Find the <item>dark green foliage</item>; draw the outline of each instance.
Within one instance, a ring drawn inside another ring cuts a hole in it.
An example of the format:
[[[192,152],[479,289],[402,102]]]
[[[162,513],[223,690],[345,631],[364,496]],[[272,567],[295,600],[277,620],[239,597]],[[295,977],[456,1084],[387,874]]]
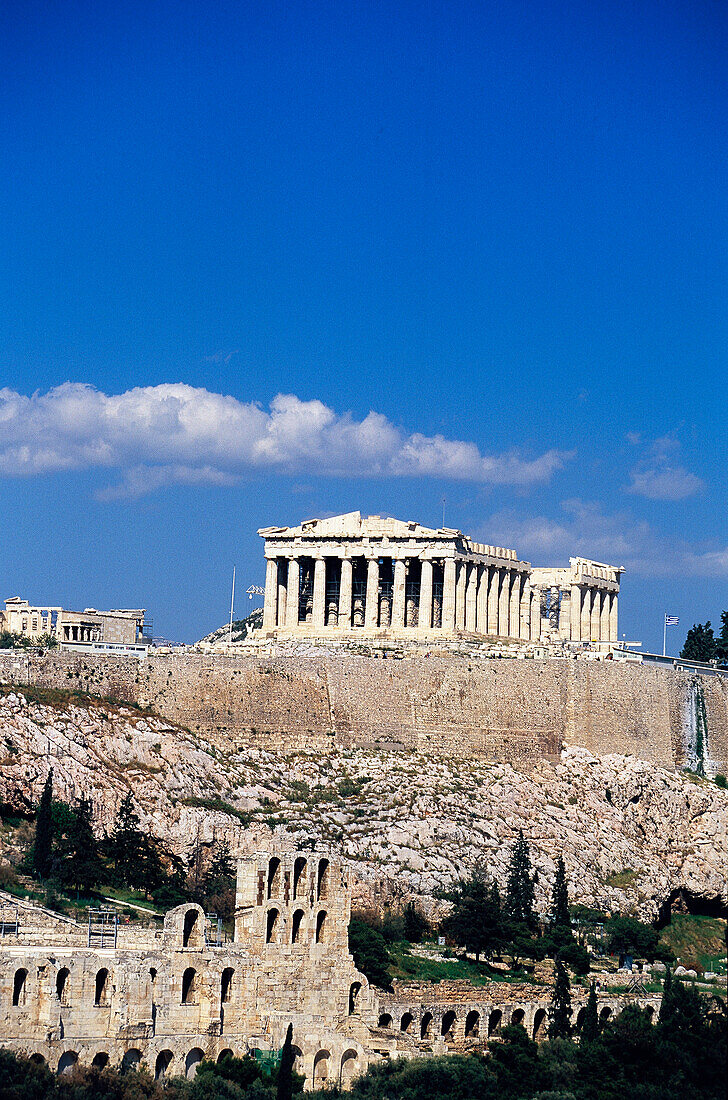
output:
[[[503,1029],[499,1041],[489,1042],[490,1060],[487,1067],[495,1074],[497,1082],[497,1097],[511,1097],[530,1096],[540,1078],[537,1044],[530,1039],[522,1025],[509,1025]]]
[[[582,976],[588,974],[590,967],[590,957],[586,948],[578,943],[572,938],[570,941],[560,948],[556,956],[577,975]]]
[[[187,899],[184,889],[184,877],[181,863],[170,855],[157,840],[141,828],[140,819],[135,809],[132,795],[129,791],[122,801],[114,825],[105,845],[106,852],[115,884],[142,890],[147,897],[154,895],[158,891],[162,892],[160,902],[178,904]],[[172,871],[166,871],[169,864]]]
[[[706,662],[714,659],[717,654],[716,642],[710,621],[703,624],[697,623],[689,630],[680,656],[686,659]]]
[[[588,1043],[593,1041],[598,1037],[599,1033],[598,1008],[595,983],[591,982],[590,988],[583,1025],[581,1030],[580,1037],[581,1043]]]
[[[570,982],[567,969],[561,959],[557,957],[555,964],[554,985],[550,1006],[550,1019],[548,1033],[550,1038],[568,1039],[571,1034],[571,1019],[572,1011],[570,989]]]
[[[348,937],[349,949],[353,957],[356,967],[365,974],[370,983],[384,989],[391,989],[391,975],[388,969],[390,961],[384,938],[381,933],[373,929],[361,920],[353,917],[349,924]]]
[[[487,957],[499,950],[505,940],[500,896],[496,882],[488,883],[486,879],[473,874],[472,879],[459,881],[449,896],[454,904],[453,910],[441,924],[441,930],[459,945],[474,953],[477,961],[482,953]]]
[[[276,1089],[276,1100],[291,1100],[293,1092],[293,1069],[295,1058],[292,1041],[293,1037],[293,1026],[289,1023],[281,1055],[281,1059],[277,1074]]]
[[[631,917],[611,916],[605,923],[609,951],[615,954],[626,953],[652,962],[656,959],[662,959],[669,962],[673,957],[669,950],[660,945],[658,932],[649,925]]]
[[[534,886],[529,847],[521,829],[512,850],[508,874],[504,911],[508,919],[516,923],[524,923],[530,931],[535,931],[537,923],[534,907]]]
[[[511,960],[512,969],[518,969],[524,959],[529,959],[541,960],[544,956],[543,941],[534,937],[525,922],[506,921],[503,925],[503,954]]]
[[[77,802],[68,825],[61,838],[58,850],[58,878],[62,885],[87,893],[93,890],[103,877],[103,869],[98,844],[94,835],[92,824],[92,805],[89,799],[83,796]]]
[[[563,856],[559,856],[557,863],[557,869],[552,894],[550,917],[551,922],[554,927],[571,928],[571,921],[569,909],[568,890]]]
[[[431,927],[428,921],[415,907],[414,903],[410,902],[405,908],[404,913],[404,938],[411,943],[420,943],[424,937],[430,933]]]
[[[721,773],[717,773],[714,778],[715,783],[719,788],[724,789],[728,788],[728,780],[725,775]]]
[[[722,612],[721,617],[721,630],[716,641],[716,656],[721,663],[728,661],[728,610]]]
[[[51,767],[44,786],[37,813],[35,838],[32,856],[32,865],[35,872],[42,880],[50,875],[52,868],[53,829],[52,808],[53,769]]]

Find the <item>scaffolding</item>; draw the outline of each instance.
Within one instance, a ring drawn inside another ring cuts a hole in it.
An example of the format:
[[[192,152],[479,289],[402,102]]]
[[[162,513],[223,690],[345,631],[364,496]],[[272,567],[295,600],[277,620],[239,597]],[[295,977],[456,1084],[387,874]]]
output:
[[[118,914],[116,910],[111,908],[88,908],[88,947],[94,947],[115,949],[117,945],[118,929]]]
[[[222,918],[213,913],[205,915],[205,924],[204,928],[206,945],[210,947],[221,947],[229,942],[229,938],[223,927]]]

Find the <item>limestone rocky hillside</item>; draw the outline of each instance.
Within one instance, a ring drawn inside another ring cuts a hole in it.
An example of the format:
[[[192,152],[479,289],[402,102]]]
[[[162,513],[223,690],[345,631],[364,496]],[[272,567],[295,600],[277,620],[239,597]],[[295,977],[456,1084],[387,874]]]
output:
[[[726,900],[728,816],[728,793],[714,784],[664,770],[635,758],[612,755],[599,758],[580,748],[565,749],[558,763],[542,763],[531,771],[519,771],[508,765],[355,749],[285,756],[255,748],[226,753],[206,740],[160,718],[88,698],[76,699],[35,691],[33,699],[7,687],[0,696],[0,802],[21,812],[36,805],[51,762],[58,796],[71,800],[83,791],[92,794],[99,829],[110,826],[123,795],[131,788],[148,828],[183,853],[198,835],[205,843],[222,834],[242,850],[317,841],[346,857],[360,881],[360,893],[384,899],[431,893],[480,864],[503,882],[510,844],[520,828],[529,839],[539,874],[536,899],[544,909],[559,852],[564,854],[574,899],[653,917],[667,898],[682,890],[712,903]]]

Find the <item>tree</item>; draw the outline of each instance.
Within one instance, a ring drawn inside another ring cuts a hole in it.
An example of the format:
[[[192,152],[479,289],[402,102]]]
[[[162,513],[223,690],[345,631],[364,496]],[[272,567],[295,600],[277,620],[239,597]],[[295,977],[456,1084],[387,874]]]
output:
[[[717,648],[710,620],[703,624],[695,624],[688,632],[684,646],[680,654],[682,658],[698,661],[710,661],[716,657]]]
[[[568,1039],[571,1034],[571,1024],[570,1020],[572,1013],[570,990],[570,982],[567,969],[561,959],[557,958],[555,964],[555,975],[554,988],[550,1005],[550,1020],[548,1032],[550,1038],[557,1038]]]
[[[728,661],[728,610],[724,610],[721,615],[721,630],[716,641],[716,657],[722,662]]]
[[[356,967],[363,972],[369,981],[380,988],[390,989],[392,980],[388,968],[390,962],[384,938],[380,933],[371,928],[361,920],[352,917],[349,925],[348,936],[348,944]]]
[[[594,1041],[599,1035],[598,1009],[595,983],[591,982],[590,988],[583,1025],[581,1032],[581,1043],[587,1043]]]
[[[534,886],[529,848],[521,829],[519,835],[513,846],[509,868],[504,910],[508,919],[516,923],[525,923],[529,930],[535,931],[537,923],[534,907]]]
[[[608,950],[614,954],[629,954],[653,962],[656,958],[672,962],[672,952],[660,945],[658,932],[650,926],[635,918],[623,916],[611,916],[605,923],[605,929],[608,939]]]
[[[405,907],[403,919],[403,926],[404,936],[407,941],[411,943],[420,943],[425,935],[430,932],[430,924],[426,917],[417,910],[413,902],[409,902]]]
[[[33,869],[42,880],[50,875],[52,868],[53,829],[52,806],[53,796],[53,769],[51,768],[48,774],[41,797],[37,813],[35,838],[32,855],[32,861]]]
[[[560,855],[557,862],[557,869],[552,891],[550,919],[553,926],[571,930],[571,920],[569,910],[568,890],[563,857]]]
[[[139,817],[134,806],[132,795],[129,790],[121,802],[113,828],[106,844],[109,860],[112,866],[115,879],[119,885],[126,885],[132,887],[143,887],[149,880],[150,863],[149,836],[142,831]]]
[[[458,882],[450,895],[455,907],[441,924],[442,930],[460,945],[473,952],[479,961],[480,954],[489,955],[499,948],[503,941],[503,927],[500,896],[496,882],[488,883],[486,879],[474,874],[471,879]]]
[[[293,1033],[293,1026],[289,1022],[283,1047],[281,1053],[281,1060],[278,1070],[276,1086],[276,1100],[291,1100],[293,1092],[293,1069],[295,1058],[292,1041]]]
[[[60,878],[65,885],[75,887],[77,891],[89,892],[100,881],[103,871],[98,844],[94,835],[92,824],[93,810],[91,800],[83,796],[78,801],[73,811],[73,819],[63,839],[60,850]]]
[[[672,982],[672,975],[671,970],[668,966],[663,982],[663,987],[662,998],[658,1015],[658,1021],[663,1023],[672,1010],[672,1000],[671,996]]]

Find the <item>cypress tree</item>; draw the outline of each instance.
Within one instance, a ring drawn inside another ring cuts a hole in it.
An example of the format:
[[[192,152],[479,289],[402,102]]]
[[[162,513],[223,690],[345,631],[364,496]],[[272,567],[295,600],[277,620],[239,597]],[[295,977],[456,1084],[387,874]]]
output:
[[[567,969],[561,959],[557,957],[555,964],[555,975],[554,988],[550,1006],[549,1038],[561,1038],[568,1039],[571,1034],[571,1024],[570,1019],[572,1012],[570,989],[570,982]]]
[[[662,998],[658,1015],[658,1021],[663,1024],[670,1015],[672,1010],[672,976],[670,968],[668,966],[663,982]]]
[[[131,792],[128,792],[122,801],[108,843],[108,852],[118,883],[132,887],[141,887],[147,877],[147,835],[141,831],[139,816],[135,810]]]
[[[75,886],[77,890],[90,891],[99,881],[103,873],[98,844],[94,835],[92,825],[93,808],[90,799],[82,796],[75,807],[73,818],[62,849],[63,861],[61,867],[61,878],[67,884]]]
[[[52,804],[53,790],[53,768],[49,772],[45,783],[37,812],[35,840],[32,855],[32,862],[33,868],[40,878],[44,879],[50,874],[52,857],[53,833]]]
[[[595,983],[591,982],[590,988],[583,1025],[581,1032],[581,1042],[586,1043],[594,1041],[599,1035],[598,1009]]]
[[[293,1025],[289,1023],[283,1048],[282,1048],[280,1065],[278,1071],[276,1087],[276,1100],[291,1100],[293,1092],[293,1069],[295,1058],[292,1041],[293,1033]]]
[[[520,829],[518,838],[513,846],[508,875],[505,904],[507,918],[514,923],[523,923],[532,931],[536,930],[537,923],[534,908],[534,886],[529,847]]]
[[[555,927],[571,929],[571,923],[569,908],[568,891],[563,856],[558,857],[556,876],[552,890],[551,921]]]

